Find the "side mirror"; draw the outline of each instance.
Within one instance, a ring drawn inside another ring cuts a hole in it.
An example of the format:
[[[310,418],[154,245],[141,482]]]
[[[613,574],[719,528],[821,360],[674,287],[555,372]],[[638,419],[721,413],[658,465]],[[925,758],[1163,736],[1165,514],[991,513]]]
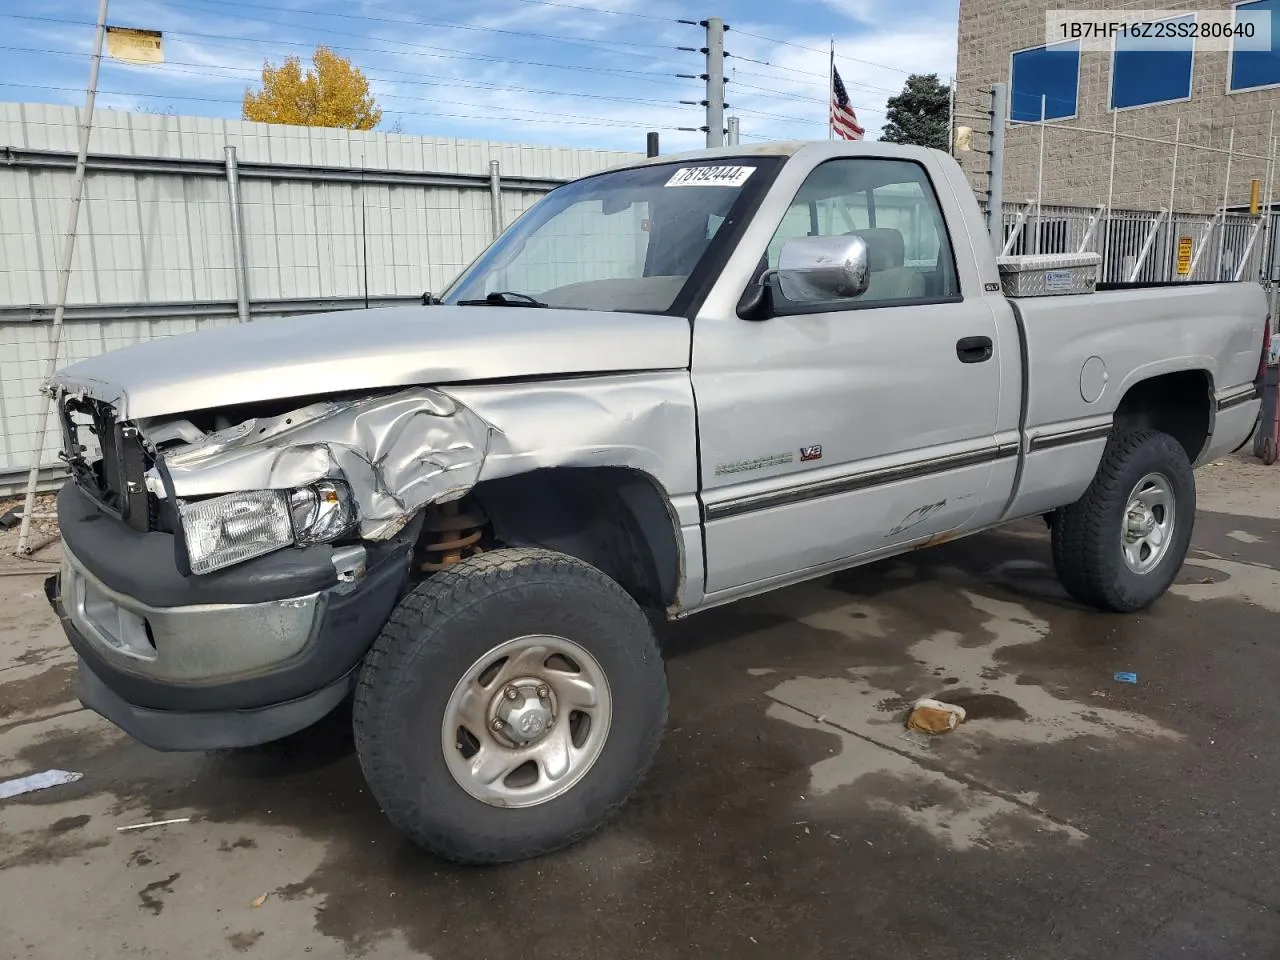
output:
[[[803,303],[857,298],[867,290],[869,280],[867,244],[861,237],[853,236],[795,237],[782,244],[776,276],[781,293],[789,301]]]

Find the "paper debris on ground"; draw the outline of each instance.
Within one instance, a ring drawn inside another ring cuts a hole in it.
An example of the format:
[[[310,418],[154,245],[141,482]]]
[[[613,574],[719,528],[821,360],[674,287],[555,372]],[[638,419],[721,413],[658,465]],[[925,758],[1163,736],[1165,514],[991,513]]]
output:
[[[916,701],[907,720],[907,729],[918,730],[931,734],[939,734],[949,732],[965,719],[966,711],[959,706],[928,698],[923,698]]]
[[[0,799],[7,799],[30,792],[67,784],[78,781],[84,777],[82,773],[52,769],[18,778],[0,782]]]
[[[118,827],[116,828],[118,832],[125,832],[149,828],[190,822],[191,817],[178,818],[148,822]]]

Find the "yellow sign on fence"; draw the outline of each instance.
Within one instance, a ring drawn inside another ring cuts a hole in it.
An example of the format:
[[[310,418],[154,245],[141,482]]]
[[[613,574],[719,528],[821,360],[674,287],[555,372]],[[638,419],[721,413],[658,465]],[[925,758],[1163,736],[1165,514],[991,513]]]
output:
[[[106,35],[108,55],[117,60],[138,64],[155,64],[164,62],[162,32],[112,26],[106,26]]]
[[[1178,276],[1186,276],[1191,273],[1193,250],[1193,237],[1183,236],[1178,239],[1176,269]]]

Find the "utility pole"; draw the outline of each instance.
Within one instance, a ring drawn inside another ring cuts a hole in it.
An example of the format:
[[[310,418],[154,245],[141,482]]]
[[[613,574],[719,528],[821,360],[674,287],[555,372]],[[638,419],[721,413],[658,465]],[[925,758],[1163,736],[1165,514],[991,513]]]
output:
[[[702,22],[706,29],[706,46],[704,50],[706,57],[706,147],[719,147],[724,145],[724,57],[724,35],[726,28],[722,18],[710,18]]]
[[[74,175],[66,236],[59,265],[57,298],[51,328],[48,335],[49,349],[46,383],[56,374],[61,335],[73,258],[87,162],[87,156],[106,27],[108,0],[100,0],[86,97],[80,123],[78,151]],[[30,552],[29,535],[46,433],[53,399],[47,396],[43,401],[31,454],[32,460],[28,476],[16,554],[22,557]]]
[[[995,252],[999,254],[1004,246],[1003,211],[1003,184],[1005,121],[1007,114],[1007,86],[1001,82],[992,86],[991,96],[989,150],[988,227]]]
[[[736,116],[730,116],[727,122],[728,128],[727,141],[727,145],[731,146],[735,146],[739,145],[740,137],[740,118]]]

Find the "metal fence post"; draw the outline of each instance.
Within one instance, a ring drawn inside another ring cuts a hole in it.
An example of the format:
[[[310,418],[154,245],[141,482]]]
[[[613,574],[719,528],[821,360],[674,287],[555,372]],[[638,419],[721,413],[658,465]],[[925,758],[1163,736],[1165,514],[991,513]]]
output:
[[[86,97],[78,133],[78,149],[66,232],[59,265],[57,302],[48,336],[49,349],[45,385],[56,374],[70,277],[73,266],[79,215],[85,185],[87,161],[108,11],[108,0],[100,0]],[[41,463],[51,408],[55,399],[52,393],[43,395],[37,429],[33,441],[30,465],[15,555],[24,556],[31,552],[29,538]]]
[[[1224,184],[1222,210],[1223,214],[1217,252],[1213,280],[1222,280],[1222,269],[1226,245],[1226,230],[1227,224],[1226,215],[1229,196],[1229,191],[1234,145],[1234,126],[1230,132],[1227,160],[1226,173]]]
[[[240,190],[236,148],[231,145],[225,145],[225,160],[236,285],[238,322],[245,323],[251,320],[247,253],[241,213]]]
[[[1004,246],[1003,225],[1003,186],[1005,119],[1008,112],[1007,87],[1004,83],[995,83],[991,92],[991,123],[989,153],[989,174],[988,227],[994,250],[999,251]]]
[[[492,239],[496,240],[503,230],[502,200],[501,187],[500,160],[491,159],[489,163],[489,179],[491,203],[491,225]]]

